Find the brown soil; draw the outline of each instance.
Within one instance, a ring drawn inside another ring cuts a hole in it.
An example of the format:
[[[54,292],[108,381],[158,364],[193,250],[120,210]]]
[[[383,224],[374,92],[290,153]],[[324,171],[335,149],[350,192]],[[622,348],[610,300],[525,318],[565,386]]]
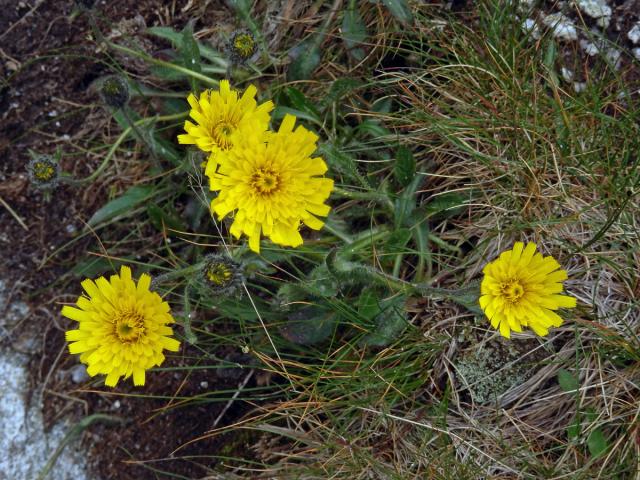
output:
[[[9,346],[33,354],[34,385],[45,383],[45,414],[53,423],[59,416],[105,413],[125,419],[124,425],[93,424],[83,438],[91,453],[89,463],[97,479],[116,480],[168,478],[159,472],[170,472],[188,478],[201,478],[218,462],[210,456],[220,452],[239,456],[246,450],[243,439],[220,436],[190,444],[169,458],[174,450],[211,429],[227,402],[212,397],[218,389],[234,390],[245,375],[216,375],[213,369],[194,370],[189,376],[183,370],[158,372],[149,376],[144,395],[158,395],[156,400],[136,398],[142,393],[125,382],[108,393],[95,381],[96,390],[72,383],[70,372],[78,363],[66,353],[63,331],[69,326],[59,315],[60,301],[73,301],[79,293],[78,278],[68,272],[91,251],[100,252],[99,243],[93,235],[82,235],[85,221],[114,193],[136,181],[135,169],[120,177],[113,175],[81,188],[63,184],[47,195],[30,185],[25,171],[30,149],[40,154],[62,152],[61,167],[77,178],[85,177],[98,167],[105,150],[92,151],[107,144],[119,131],[109,112],[100,106],[91,82],[110,72],[108,55],[96,49],[86,13],[78,15],[72,0],[52,2],[0,0],[0,76],[0,169],[0,277],[14,284],[14,294],[31,305],[31,315],[14,330]],[[106,32],[115,29],[168,24],[180,30],[188,18],[199,15],[200,21],[219,25],[222,18],[233,24],[233,15],[223,4],[209,4],[207,12],[181,12],[178,8],[152,0],[124,1],[98,2],[100,27]],[[250,409],[240,400],[233,402],[216,427],[230,424]],[[144,37],[145,46],[156,52],[169,46]],[[198,396],[198,403],[183,404],[175,397]],[[162,366],[175,367],[190,363],[186,360],[175,359]],[[197,355],[185,348],[181,353],[186,357]],[[145,467],[135,462],[154,460]],[[246,387],[256,385],[253,377]],[[184,456],[201,456],[184,460]]]

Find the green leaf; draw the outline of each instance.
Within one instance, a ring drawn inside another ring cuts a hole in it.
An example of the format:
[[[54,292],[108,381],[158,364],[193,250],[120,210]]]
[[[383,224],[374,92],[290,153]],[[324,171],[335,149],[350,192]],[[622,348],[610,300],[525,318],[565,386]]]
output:
[[[149,203],[147,206],[147,213],[153,226],[161,232],[165,232],[168,229],[179,231],[185,231],[186,227],[182,222],[176,212],[172,208],[170,212],[153,203]]]
[[[97,225],[129,212],[139,205],[149,200],[155,193],[156,188],[152,185],[136,185],[127,190],[123,195],[110,201],[94,213],[87,223],[91,228]]]
[[[436,196],[430,200],[425,209],[426,217],[429,218],[437,215],[439,217],[451,217],[461,212],[465,205],[466,197],[456,192],[451,192]]]
[[[576,419],[572,424],[567,427],[567,436],[569,440],[576,440],[579,438],[581,430],[581,425],[577,418]]]
[[[176,82],[188,78],[188,75],[182,72],[176,70],[169,67],[157,65],[151,65],[150,70],[151,74],[159,79],[164,80],[168,82]]]
[[[571,392],[576,390],[579,388],[579,384],[578,379],[567,370],[565,369],[560,369],[558,372],[558,382],[561,388],[565,392]]]
[[[366,54],[362,46],[367,38],[367,32],[365,23],[360,14],[357,8],[348,8],[344,13],[342,25],[342,35],[348,52],[355,60],[360,61],[364,59]]]
[[[180,51],[184,67],[193,71],[200,73],[202,72],[200,53],[198,45],[193,36],[193,21],[189,21],[184,28],[182,34],[182,45]],[[198,92],[199,90],[197,79],[190,77],[190,81],[192,92]]]
[[[424,177],[417,175],[412,180],[398,197],[395,202],[394,214],[395,218],[395,224],[396,228],[405,227],[410,227],[416,222],[413,222],[412,215],[416,207],[416,192]]]
[[[401,145],[396,152],[396,162],[394,168],[394,175],[398,182],[404,187],[408,186],[409,184],[414,178],[416,174],[416,162],[411,151],[407,148]]]
[[[305,95],[299,90],[293,87],[288,87],[286,90],[286,94],[289,101],[290,105],[299,111],[304,112],[308,116],[315,119],[316,123],[320,122],[320,113],[313,103],[311,103]]]
[[[136,139],[145,145],[150,149],[153,154],[169,161],[175,165],[179,165],[182,159],[181,155],[175,147],[173,142],[171,142],[157,133],[154,128],[154,122],[150,121],[142,125],[138,125],[133,129],[132,134]],[[142,118],[134,111],[127,107],[128,118],[121,109],[114,113],[114,117],[123,130],[131,126],[130,118],[135,124]]]
[[[321,50],[319,44],[318,38],[315,37],[302,42],[291,50],[290,55],[293,60],[288,66],[287,75],[287,80],[292,81],[309,79],[320,63],[321,59]]]
[[[79,277],[94,278],[106,272],[116,268],[122,263],[116,260],[110,260],[106,258],[97,256],[92,256],[86,260],[79,262],[71,269],[71,273]]]
[[[365,120],[358,125],[355,130],[359,133],[370,136],[376,139],[380,139],[382,137],[388,137],[393,135],[391,131],[384,127],[380,125],[378,121],[374,120]]]
[[[393,254],[394,253],[400,253],[406,246],[412,237],[414,232],[408,228],[399,228],[391,233],[386,242],[385,248],[385,252]]]
[[[147,29],[146,33],[153,35],[159,38],[167,40],[171,42],[175,48],[180,48],[182,43],[182,34],[174,29],[170,27],[162,26],[155,26]]]
[[[286,323],[279,328],[281,335],[291,342],[300,345],[311,345],[319,343],[325,340],[333,333],[337,318],[335,313],[316,305],[306,305],[296,311],[288,315]]]
[[[363,82],[357,79],[348,77],[346,78],[339,78],[333,82],[328,92],[322,101],[323,105],[327,106],[339,101],[343,97],[349,93],[363,86]]]
[[[382,311],[375,317],[374,321],[376,325],[373,331],[362,338],[361,343],[373,347],[384,347],[399,339],[399,338],[408,325],[405,308],[406,296],[399,295],[390,299],[380,301]]]
[[[390,113],[393,105],[393,101],[391,97],[382,97],[373,102],[372,111],[378,113]]]
[[[381,312],[381,308],[379,304],[379,295],[380,297],[379,289],[371,288],[364,288],[360,294],[356,302],[356,307],[360,316],[367,320],[371,321]]]
[[[406,26],[413,24],[413,17],[410,8],[408,4],[405,0],[382,0],[383,4],[399,22]]]
[[[592,430],[587,440],[587,445],[590,453],[593,458],[597,458],[604,454],[608,448],[608,443],[601,429],[599,427]]]
[[[365,189],[371,189],[371,186],[366,177],[360,174],[358,170],[356,161],[349,155],[341,151],[333,144],[326,143],[320,145],[318,149],[319,153],[325,158],[331,170],[335,170],[345,176],[350,181],[356,182]]]
[[[181,51],[183,42],[183,33],[177,31],[170,27],[159,26],[148,28],[146,32],[160,38],[170,41],[176,50]],[[214,49],[200,42],[197,42],[198,48],[201,56],[209,61],[224,67],[228,64],[220,53]]]
[[[322,125],[318,118],[303,111],[281,105],[277,105],[274,109],[272,113],[272,120],[279,120],[283,118],[286,114],[290,114],[295,116],[301,120],[305,120],[318,125]]]

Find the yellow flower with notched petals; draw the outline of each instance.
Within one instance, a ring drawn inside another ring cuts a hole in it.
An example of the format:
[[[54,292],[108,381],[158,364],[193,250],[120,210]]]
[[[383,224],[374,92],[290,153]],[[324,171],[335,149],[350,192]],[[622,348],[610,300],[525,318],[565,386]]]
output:
[[[174,322],[168,303],[162,300],[158,294],[149,290],[151,278],[143,273],[137,283],[132,280],[130,267],[123,266],[119,275],[112,275],[108,282],[103,276],[96,280],[86,279],[81,284],[88,296],[80,296],[75,304],[80,308],[68,306],[62,308],[62,315],[79,322],[78,328],[65,332],[71,354],[80,354],[80,362],[87,364],[88,375],[106,374],[105,384],[112,387],[116,385],[121,377],[127,378],[133,376],[134,385],[145,385],[145,371],[154,366],[162,364],[164,360],[163,350],[178,351],[180,343],[172,337],[174,331],[168,325]]]
[[[523,326],[528,326],[537,334],[541,336],[547,335],[550,327],[559,327],[563,322],[562,318],[553,311],[559,308],[576,308],[576,298],[560,294],[563,290],[562,282],[568,278],[567,272],[560,268],[560,264],[551,256],[543,257],[542,253],[536,253],[536,243],[527,243],[526,248],[522,242],[516,242],[512,250],[503,252],[499,258],[483,267],[484,277],[481,284],[480,306],[490,320],[493,327],[498,328],[502,336],[509,338],[511,330],[521,332]]]
[[[212,210],[221,219],[237,209],[230,231],[238,239],[244,234],[249,237],[249,248],[259,253],[261,235],[268,237],[276,244],[295,247],[303,243],[299,230],[302,223],[317,231],[325,224],[315,216],[326,216],[331,208],[325,203],[333,188],[333,180],[323,177],[328,169],[323,159],[312,155],[316,149],[317,136],[300,125],[294,130],[296,118],[291,115],[286,115],[277,133],[272,133],[267,139],[259,132],[245,135],[233,149],[221,153],[219,171],[209,164],[205,173],[209,176],[211,189],[220,193],[211,203]]]
[[[239,92],[231,88],[228,80],[222,80],[217,91],[209,90],[202,92],[198,98],[191,93],[187,99],[191,107],[190,116],[196,123],[185,121],[184,128],[187,133],[178,135],[179,144],[192,144],[206,152],[211,152],[209,161],[215,168],[219,152],[229,150],[233,145],[232,135],[239,131],[241,139],[245,134],[257,132],[267,132],[270,119],[270,113],[274,106],[272,102],[268,101],[258,105],[255,99],[257,88],[251,84],[240,97]]]

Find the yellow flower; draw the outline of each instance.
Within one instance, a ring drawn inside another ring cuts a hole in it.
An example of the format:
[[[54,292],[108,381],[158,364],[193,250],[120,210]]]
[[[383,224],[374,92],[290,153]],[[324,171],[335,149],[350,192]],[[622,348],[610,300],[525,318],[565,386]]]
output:
[[[576,308],[576,298],[560,294],[563,290],[562,282],[568,278],[566,271],[561,269],[559,263],[551,256],[543,257],[542,253],[536,253],[536,244],[528,243],[525,248],[523,242],[516,242],[512,250],[503,252],[496,260],[486,265],[483,271],[484,275],[481,285],[480,305],[494,328],[499,328],[501,335],[510,338],[510,331],[521,332],[523,326],[529,326],[537,335],[544,336],[548,334],[549,327],[559,327],[563,322],[562,318],[553,311],[559,308]]]
[[[331,208],[324,203],[333,188],[333,180],[319,176],[328,170],[323,158],[311,157],[316,148],[317,136],[300,125],[293,131],[296,118],[286,114],[277,133],[273,133],[266,142],[260,132],[245,135],[235,148],[221,154],[220,167],[217,173],[210,164],[205,172],[210,178],[211,189],[220,193],[211,203],[211,207],[220,219],[237,209],[230,231],[237,239],[244,233],[249,239],[249,248],[259,253],[261,233],[277,244],[295,247],[303,243],[299,230],[301,222],[318,231],[324,224],[315,215],[326,216]]]
[[[70,354],[80,354],[80,361],[88,365],[87,372],[92,376],[99,374],[107,375],[105,382],[107,386],[115,386],[121,377],[127,378],[133,375],[134,385],[145,385],[145,370],[164,362],[163,348],[170,351],[178,351],[180,343],[172,338],[173,330],[167,325],[173,323],[169,305],[156,293],[149,290],[151,278],[143,273],[137,283],[132,280],[130,267],[123,266],[119,275],[112,275],[108,282],[103,276],[94,281],[90,279],[83,280],[82,285],[88,296],[80,296],[75,304],[79,307],[63,306],[61,314],[80,323],[77,329],[66,331]]]
[[[240,131],[240,137],[257,132],[267,132],[270,119],[270,112],[274,106],[272,102],[268,101],[258,105],[255,99],[257,91],[256,86],[250,85],[239,98],[238,91],[231,89],[228,80],[222,80],[218,91],[207,90],[201,93],[198,99],[191,93],[187,100],[191,107],[190,116],[197,124],[187,120],[184,126],[186,134],[177,135],[179,143],[196,145],[205,152],[212,152],[209,161],[215,168],[217,161],[218,152],[229,150],[233,145],[232,137],[234,133]]]

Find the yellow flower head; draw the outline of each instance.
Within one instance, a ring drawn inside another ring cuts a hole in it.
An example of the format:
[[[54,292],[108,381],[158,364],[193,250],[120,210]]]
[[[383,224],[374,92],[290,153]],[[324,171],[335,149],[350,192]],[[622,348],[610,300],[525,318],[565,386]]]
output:
[[[501,335],[510,338],[510,331],[521,332],[523,326],[529,326],[537,335],[546,336],[550,327],[559,327],[563,322],[562,318],[553,311],[559,308],[576,308],[576,298],[560,294],[563,290],[562,282],[568,278],[566,271],[561,269],[559,263],[551,256],[543,257],[542,253],[536,253],[536,245],[530,242],[526,246],[521,242],[516,242],[512,250],[503,252],[496,260],[486,265],[483,271],[484,275],[481,285],[480,305],[494,328],[499,328]]]
[[[179,143],[196,145],[205,152],[212,152],[209,161],[215,168],[217,161],[218,152],[229,150],[233,145],[232,135],[240,131],[240,137],[257,132],[263,133],[267,131],[270,118],[270,113],[274,106],[272,102],[268,101],[258,105],[255,99],[257,91],[256,86],[250,85],[240,97],[238,91],[231,89],[228,80],[222,80],[218,91],[207,90],[201,93],[198,99],[191,93],[187,100],[191,107],[190,116],[197,124],[187,120],[184,126],[186,134],[177,135]]]
[[[61,314],[80,323],[77,329],[66,331],[70,354],[80,354],[80,361],[88,365],[88,375],[106,374],[106,386],[115,386],[121,377],[127,378],[133,375],[134,385],[145,385],[145,370],[164,362],[163,349],[176,352],[181,344],[172,337],[174,331],[167,325],[173,323],[169,305],[156,293],[149,290],[151,278],[143,273],[137,283],[132,280],[130,267],[123,266],[119,275],[112,275],[108,282],[103,276],[96,280],[86,279],[81,283],[88,296],[80,296],[76,303],[79,308],[64,305]]]
[[[286,114],[278,132],[271,135],[266,142],[263,135],[258,132],[246,135],[236,147],[221,154],[220,167],[217,172],[209,165],[206,172],[211,181],[211,190],[220,192],[211,204],[211,208],[221,219],[231,212],[237,210],[230,232],[238,239],[243,233],[248,236],[250,249],[259,253],[261,233],[277,244],[295,247],[303,243],[299,230],[301,222],[313,229],[319,230],[324,224],[315,215],[326,216],[331,208],[324,204],[333,188],[333,180],[321,176],[328,170],[323,158],[311,157],[316,148],[317,136],[300,125],[294,131],[295,117]]]

